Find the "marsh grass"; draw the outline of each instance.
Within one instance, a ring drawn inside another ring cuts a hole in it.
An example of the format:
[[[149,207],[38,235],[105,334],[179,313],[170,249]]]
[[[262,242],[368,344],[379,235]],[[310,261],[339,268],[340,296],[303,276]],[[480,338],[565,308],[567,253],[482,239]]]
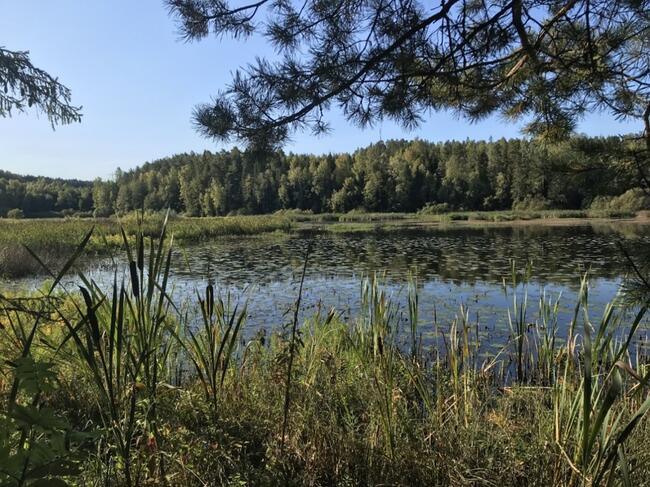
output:
[[[256,235],[316,228],[320,230],[341,233],[389,232],[402,230],[406,228],[422,228],[430,224],[449,224],[465,222],[471,224],[561,219],[568,218],[591,219],[614,219],[635,217],[637,213],[610,210],[489,211],[485,212],[449,212],[437,214],[380,213],[360,212],[315,214],[297,210],[285,210],[272,215],[260,215],[198,218],[180,217],[169,218],[167,225],[168,232],[174,235],[178,247],[230,235]],[[78,219],[30,219],[22,220],[0,219],[0,277],[13,278],[38,274],[43,268],[25,251],[25,245],[36,251],[42,260],[53,268],[59,268],[92,226],[96,229],[84,250],[84,255],[77,262],[77,267],[95,257],[117,254],[123,249],[122,226],[131,240],[138,230],[148,237],[159,235],[165,216],[159,213],[143,214],[132,213],[118,218]]]
[[[450,222],[459,221],[478,222],[482,221],[495,223],[502,222],[507,222],[541,220],[570,219],[609,219],[632,218],[636,217],[636,212],[630,211],[606,210],[541,210],[537,211],[525,210],[505,210],[503,211],[488,211],[450,212],[438,214],[423,214],[420,218],[431,221]]]
[[[323,214],[285,212],[281,214],[301,225],[296,228],[317,228],[324,231],[339,233],[356,233],[371,232],[378,233],[404,230],[406,228],[417,228],[421,229],[431,225],[444,225],[463,224],[472,225],[525,222],[534,223],[556,223],[560,220],[575,219],[598,222],[602,220],[627,219],[635,218],[638,213],[627,211],[601,210],[542,210],[538,211],[518,210],[506,210],[502,211],[448,211],[441,213],[422,212],[418,213],[374,213],[354,212],[342,214],[329,213]]]
[[[173,234],[178,245],[194,243],[230,235],[252,235],[277,231],[288,231],[293,227],[289,219],[279,216],[250,216],[199,218],[167,218],[163,214],[148,214],[145,218],[137,214],[129,214],[118,220],[113,218],[95,219],[66,219],[14,220],[0,219],[0,277],[17,277],[35,274],[43,270],[41,266],[31,258],[25,247],[32,249],[49,267],[57,268],[64,264],[67,256],[73,251],[90,228],[94,228],[94,232],[84,249],[84,258],[119,254],[124,248],[123,229],[132,245],[138,232],[147,237],[159,237],[164,223],[169,234]],[[75,263],[81,263],[82,258]]]
[[[234,360],[233,356],[237,348],[240,332],[247,316],[247,309],[244,305],[240,311],[238,304],[232,305],[230,293],[223,297],[215,294],[214,285],[208,284],[206,288],[204,297],[197,296],[201,314],[201,324],[198,330],[186,325],[182,330],[169,329],[172,335],[185,352],[186,356],[192,364],[205,393],[205,400],[210,404],[214,419],[218,419],[219,405],[219,393],[223,385],[230,362]]]
[[[44,479],[82,485],[472,485],[647,485],[650,474],[647,449],[650,368],[644,355],[633,349],[634,340],[646,319],[646,308],[636,308],[634,318],[612,305],[595,324],[589,316],[588,284],[585,277],[566,336],[561,337],[557,301],[543,295],[534,311],[526,298],[525,275],[514,267],[505,288],[513,303],[510,312],[511,339],[497,354],[483,354],[479,323],[470,321],[470,310],[462,306],[450,324],[418,316],[417,279],[413,276],[409,289],[407,324],[401,322],[399,310],[377,276],[362,281],[360,313],[347,321],[335,309],[319,312],[301,323],[296,312],[288,332],[270,323],[271,332],[242,340],[247,307],[236,305],[209,284],[197,298],[198,323],[191,319],[191,304],[173,303],[168,294],[172,243],[168,237],[169,226],[163,223],[157,236],[149,236],[143,225],[131,237],[126,229],[120,232],[128,272],[116,275],[111,289],[102,289],[81,274],[79,291],[62,288],[58,279],[95,235],[90,231],[64,267],[53,275],[45,314],[35,303],[3,296],[0,347],[11,363],[22,356],[46,364],[57,384],[38,392],[38,404],[71,423],[68,429],[96,435],[90,443],[74,449],[80,467],[74,472],[45,472]],[[29,442],[20,441],[26,426],[11,425],[6,434],[10,452],[22,451],[20,445],[34,445],[62,460],[72,453],[69,447],[52,451],[53,431],[28,427]],[[1,389],[5,417],[14,403],[27,404],[35,399],[20,388],[18,368],[3,363]],[[430,347],[423,344],[419,334],[429,327],[438,337]],[[0,475],[4,475],[4,457],[0,454]]]

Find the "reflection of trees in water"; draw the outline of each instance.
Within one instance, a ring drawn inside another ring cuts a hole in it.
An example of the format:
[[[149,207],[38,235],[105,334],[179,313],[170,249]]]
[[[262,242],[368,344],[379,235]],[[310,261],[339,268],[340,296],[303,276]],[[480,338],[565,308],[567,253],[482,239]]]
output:
[[[541,283],[559,283],[577,287],[580,275],[587,269],[594,278],[618,278],[626,272],[626,262],[616,245],[617,240],[624,239],[631,255],[639,255],[650,247],[650,227],[638,225],[609,225],[600,224],[575,226],[540,226],[437,228],[433,230],[409,230],[367,234],[325,234],[297,235],[281,238],[247,238],[225,239],[213,244],[191,250],[194,276],[203,271],[209,255],[212,270],[224,280],[256,282],[290,278],[292,270],[300,267],[306,241],[311,238],[314,242],[309,274],[313,276],[368,274],[378,271],[385,271],[388,279],[404,280],[409,269],[416,269],[421,279],[440,279],[460,283],[472,284],[481,281],[498,284],[510,273],[510,262],[512,258],[522,267],[529,261],[533,262],[533,278]]]

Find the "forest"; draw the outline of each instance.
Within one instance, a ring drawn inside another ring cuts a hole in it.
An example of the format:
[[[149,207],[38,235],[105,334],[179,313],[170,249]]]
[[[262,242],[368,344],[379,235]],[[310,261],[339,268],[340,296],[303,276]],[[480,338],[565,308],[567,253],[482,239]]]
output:
[[[23,176],[0,170],[0,216],[18,217],[25,216],[41,217],[62,216],[76,214],[92,215],[93,203],[93,183],[87,181],[29,176]]]
[[[0,173],[0,215],[12,217],[65,216],[108,216],[142,209],[155,211],[168,208],[188,216],[214,216],[238,214],[262,214],[284,209],[295,209],[314,212],[347,212],[353,210],[380,212],[450,211],[466,210],[617,209],[634,211],[648,207],[647,197],[639,187],[643,181],[630,151],[628,139],[620,136],[598,137],[577,136],[565,142],[550,144],[528,139],[502,139],[495,141],[453,141],[434,143],[421,140],[393,140],[376,143],[350,154],[305,155],[272,151],[238,150],[180,154],[151,162],[126,172],[118,169],[111,180],[80,181],[17,176],[6,172]]]

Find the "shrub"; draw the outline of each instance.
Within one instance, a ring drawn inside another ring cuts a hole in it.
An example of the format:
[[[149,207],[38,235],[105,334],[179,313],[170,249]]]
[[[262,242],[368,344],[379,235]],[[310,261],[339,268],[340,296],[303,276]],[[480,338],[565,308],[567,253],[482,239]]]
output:
[[[423,208],[418,211],[419,214],[425,214],[423,215],[432,214],[439,214],[448,213],[451,209],[448,203],[442,202],[444,203],[427,203]]]
[[[25,215],[22,209],[14,208],[16,209],[12,209],[7,212],[7,218],[14,219],[23,219]]]
[[[527,197],[522,200],[515,201],[513,204],[512,209],[516,211],[538,211],[551,209],[552,205],[550,201],[546,199],[538,197]]]
[[[650,209],[650,197],[640,188],[633,188],[618,196],[599,196],[595,197],[590,206],[591,211],[592,210],[627,211],[634,212],[646,209]]]
[[[113,214],[113,210],[109,207],[97,207],[94,211],[93,213],[94,217],[99,218],[103,218],[111,216]]]

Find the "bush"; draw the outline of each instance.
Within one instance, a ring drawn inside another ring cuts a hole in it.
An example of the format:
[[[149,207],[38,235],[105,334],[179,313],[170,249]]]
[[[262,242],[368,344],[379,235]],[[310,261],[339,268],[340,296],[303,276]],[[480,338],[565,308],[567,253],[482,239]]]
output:
[[[12,209],[7,212],[7,218],[14,219],[23,219],[25,215],[22,209],[14,208],[16,209]]]
[[[625,211],[634,212],[646,209],[650,209],[650,196],[647,195],[645,191],[640,188],[633,188],[618,196],[599,196],[595,197],[590,206],[591,210]]]
[[[94,217],[99,218],[103,218],[111,216],[113,212],[112,208],[108,207],[99,207],[95,209],[93,213]]]
[[[585,218],[589,216],[587,212],[583,210],[563,210],[554,212],[554,218]]]
[[[451,209],[448,203],[428,203],[422,208],[417,212],[420,214],[425,214],[423,215],[432,214],[439,214],[448,213]]]
[[[546,199],[538,197],[527,197],[522,200],[515,201],[512,206],[512,209],[516,211],[538,211],[551,209],[552,205],[550,201]]]
[[[607,196],[596,196],[592,201],[589,207],[590,210],[595,210],[600,211],[608,209],[609,205],[613,199],[613,197]]]

